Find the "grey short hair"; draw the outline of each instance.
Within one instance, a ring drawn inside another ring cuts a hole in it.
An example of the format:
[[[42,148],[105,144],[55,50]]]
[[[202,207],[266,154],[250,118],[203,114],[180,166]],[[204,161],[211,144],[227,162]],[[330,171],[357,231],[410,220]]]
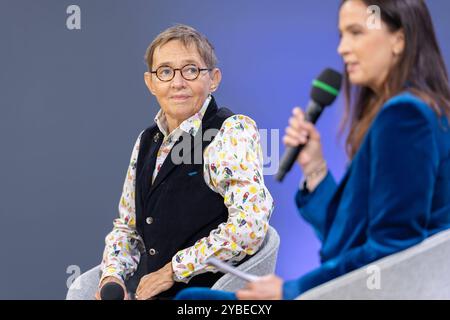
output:
[[[214,51],[214,48],[205,36],[190,26],[179,24],[169,28],[160,33],[152,42],[146,50],[145,59],[149,71],[152,71],[153,63],[153,55],[156,48],[165,44],[173,40],[179,40],[187,47],[194,44],[200,56],[206,64],[206,67],[212,69],[216,67],[217,63],[217,58]]]

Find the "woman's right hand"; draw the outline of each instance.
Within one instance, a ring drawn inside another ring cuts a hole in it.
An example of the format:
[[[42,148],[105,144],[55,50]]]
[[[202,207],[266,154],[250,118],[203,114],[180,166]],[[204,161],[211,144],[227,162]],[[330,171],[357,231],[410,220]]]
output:
[[[301,144],[305,145],[299,155],[297,160],[306,178],[321,169],[326,168],[326,163],[323,155],[320,135],[318,131],[312,123],[305,121],[304,112],[298,107],[293,109],[292,117],[289,120],[289,125],[286,129],[286,133],[283,139],[284,144],[290,147],[295,147]],[[323,173],[322,175],[315,176],[308,182],[308,188],[312,190],[324,177]]]
[[[128,293],[124,284],[124,283],[115,277],[110,276],[105,278],[104,278],[99,286],[99,288],[96,293],[95,295],[95,299],[98,300],[102,300],[100,294],[101,289],[106,283],[113,282],[117,283],[122,286],[122,287],[124,290],[124,300],[130,300]]]

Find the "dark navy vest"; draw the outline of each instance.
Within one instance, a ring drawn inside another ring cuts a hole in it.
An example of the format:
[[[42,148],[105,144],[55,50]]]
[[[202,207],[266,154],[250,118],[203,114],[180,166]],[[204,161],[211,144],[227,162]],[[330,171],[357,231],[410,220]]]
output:
[[[198,131],[197,139],[187,134],[177,141],[164,162],[152,185],[152,177],[156,162],[157,154],[164,137],[156,125],[146,129],[142,135],[136,170],[136,229],[143,239],[145,244],[145,250],[142,254],[138,269],[127,285],[129,290],[135,291],[140,278],[144,275],[158,270],[168,263],[179,250],[192,246],[198,240],[209,235],[210,231],[228,219],[228,211],[224,203],[223,197],[211,190],[204,180],[203,173],[203,151],[210,143],[214,137],[204,142],[200,135],[210,129],[219,129],[227,118],[233,115],[231,111],[225,108],[218,109],[213,97],[202,120],[202,129]],[[172,288],[157,297],[161,298],[171,298],[180,290],[189,286],[212,286],[222,274],[208,272],[192,278],[188,284],[176,282]],[[190,159],[189,163],[177,164],[173,162],[172,153],[176,151],[180,155]],[[191,147],[185,148],[180,152],[179,143],[187,137]],[[200,157],[197,149],[197,163],[194,162],[195,155],[194,148],[200,148]]]

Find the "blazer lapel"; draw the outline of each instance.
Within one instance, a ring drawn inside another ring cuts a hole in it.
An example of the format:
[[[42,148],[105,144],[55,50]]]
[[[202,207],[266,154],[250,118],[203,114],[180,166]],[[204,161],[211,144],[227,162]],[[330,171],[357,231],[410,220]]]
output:
[[[179,164],[178,163],[176,164],[172,161],[175,157],[174,153],[173,155],[174,150],[178,150],[179,144],[183,142],[185,138],[186,140],[187,138],[189,142],[190,137],[188,133],[183,133],[182,138],[179,138],[172,148],[169,154],[164,161],[151,187],[150,193],[152,193],[168,176]],[[177,159],[180,156],[182,160],[183,158],[184,160],[184,154],[176,155]],[[156,162],[156,158],[155,156],[155,160]]]
[[[144,165],[142,169],[138,178],[138,181],[142,181],[142,187],[143,193],[147,199],[151,191],[152,178],[154,169],[156,164],[157,153],[162,143],[162,133],[158,130],[155,131],[157,132],[152,134],[152,142],[150,145]]]

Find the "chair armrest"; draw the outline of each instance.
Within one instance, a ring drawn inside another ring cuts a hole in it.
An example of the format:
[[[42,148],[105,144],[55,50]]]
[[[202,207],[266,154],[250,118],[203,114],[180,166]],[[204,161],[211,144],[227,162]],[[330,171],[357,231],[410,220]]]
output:
[[[450,268],[450,229],[439,233],[410,248],[400,252],[383,258],[368,265],[309,290],[298,297],[299,300],[334,299],[450,299],[450,278],[447,273]]]

